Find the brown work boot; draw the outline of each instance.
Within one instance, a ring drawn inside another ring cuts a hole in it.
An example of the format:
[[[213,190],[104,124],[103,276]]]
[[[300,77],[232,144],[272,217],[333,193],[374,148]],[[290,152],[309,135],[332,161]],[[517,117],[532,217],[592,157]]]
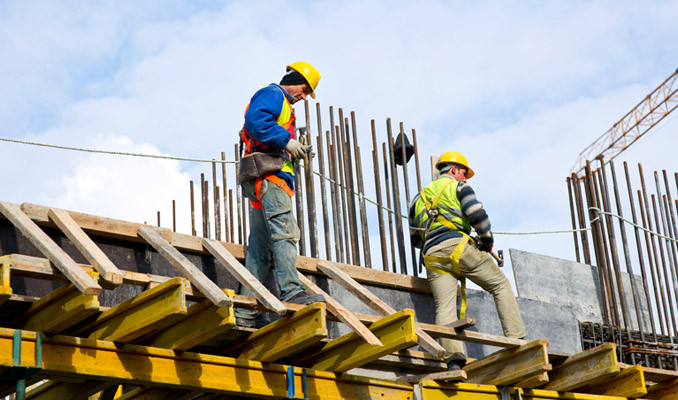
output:
[[[301,291],[293,296],[286,301],[288,302],[297,304],[306,305],[312,304],[318,302],[325,302],[324,296],[320,294],[316,294],[310,295],[304,291]]]

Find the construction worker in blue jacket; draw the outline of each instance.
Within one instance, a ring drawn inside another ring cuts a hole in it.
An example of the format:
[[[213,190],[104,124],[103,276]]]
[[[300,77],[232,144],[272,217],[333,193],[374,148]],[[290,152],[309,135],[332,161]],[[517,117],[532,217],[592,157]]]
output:
[[[309,96],[315,98],[315,90],[321,75],[311,64],[300,61],[287,66],[285,74],[279,84],[272,83],[254,93],[246,110],[244,127],[240,133],[245,156],[255,152],[281,155],[285,161],[280,170],[241,183],[244,196],[251,201],[250,229],[245,266],[260,282],[264,281],[271,267],[272,255],[281,301],[308,304],[324,300],[323,295],[309,295],[298,277],[296,267],[297,248],[300,232],[293,214],[291,198],[294,194],[294,174],[292,158],[303,158],[310,147],[302,145],[295,137],[295,116],[292,104]],[[256,310],[236,309],[236,321],[238,325],[258,328],[265,324]],[[246,296],[254,296],[247,288],[241,285],[239,293]]]
[[[436,305],[436,325],[447,325],[457,320],[457,286],[460,279],[462,290],[462,301],[461,318],[464,318],[466,304],[465,293],[465,278],[469,279],[494,296],[495,304],[504,334],[512,338],[524,338],[525,329],[517,303],[508,280],[494,262],[489,253],[494,245],[490,222],[482,204],[476,198],[475,191],[465,182],[475,175],[463,154],[456,152],[444,152],[436,164],[440,177],[428,185],[412,200],[409,211],[409,221],[412,245],[421,248],[421,257],[427,269],[427,277]],[[449,339],[439,339],[446,352],[446,359],[451,370],[462,368],[466,362],[463,342]],[[477,239],[470,237],[472,227],[478,235]]]

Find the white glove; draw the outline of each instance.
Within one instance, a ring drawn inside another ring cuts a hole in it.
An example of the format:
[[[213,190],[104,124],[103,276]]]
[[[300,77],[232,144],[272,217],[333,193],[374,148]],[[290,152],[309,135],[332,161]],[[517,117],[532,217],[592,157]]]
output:
[[[305,146],[303,145],[298,141],[294,139],[290,139],[286,146],[287,151],[289,151],[292,157],[298,159],[303,158],[307,150]]]

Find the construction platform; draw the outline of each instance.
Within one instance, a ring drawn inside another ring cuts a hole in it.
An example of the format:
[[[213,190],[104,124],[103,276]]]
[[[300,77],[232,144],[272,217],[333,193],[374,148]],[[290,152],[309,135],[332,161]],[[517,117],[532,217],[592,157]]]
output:
[[[0,396],[33,399],[236,399],[251,398],[336,400],[343,399],[459,399],[463,400],[508,399],[678,399],[678,372],[620,364],[615,344],[608,343],[574,354],[550,353],[548,339],[526,341],[472,331],[475,320],[471,317],[446,327],[421,322],[412,309],[397,310],[367,287],[397,288],[422,296],[430,296],[422,279],[300,256],[297,267],[309,292],[326,294],[327,302],[305,306],[280,302],[269,289],[275,285],[262,285],[243,268],[244,250],[240,245],[180,234],[161,228],[29,204],[0,203],[0,327]],[[462,371],[448,371],[441,359],[442,349],[435,340],[443,336],[494,348],[491,354],[471,361]],[[234,307],[265,309],[276,320],[259,330],[235,326]],[[351,311],[327,293],[330,285],[339,285],[374,312],[370,314]],[[241,284],[248,287],[256,297],[238,296],[234,291]]]

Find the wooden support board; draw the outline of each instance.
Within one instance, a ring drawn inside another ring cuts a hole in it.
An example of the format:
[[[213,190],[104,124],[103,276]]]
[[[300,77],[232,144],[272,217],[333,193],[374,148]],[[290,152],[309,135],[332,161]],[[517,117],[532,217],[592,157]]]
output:
[[[204,248],[222,265],[238,280],[238,282],[250,290],[259,301],[268,309],[279,315],[284,316],[287,310],[280,300],[277,298],[255,277],[224,247],[219,242],[209,239],[204,239],[203,244]]]
[[[157,232],[150,226],[141,226],[138,231],[140,236],[142,237],[164,257],[210,300],[216,305],[224,307],[232,306],[232,300],[212,281],[201,271],[196,267],[182,254],[169,243]]]
[[[205,299],[192,305],[188,309],[186,315],[179,316],[177,322],[163,330],[152,338],[147,340],[147,344],[151,346],[179,350],[187,350],[195,346],[205,342],[232,328],[235,324],[234,307],[220,307],[216,306],[208,299]],[[232,289],[223,289],[224,293],[231,298],[235,295]]]
[[[99,339],[124,342],[130,341],[152,333],[171,325],[175,320],[171,318],[177,314],[187,314],[187,309],[185,299],[185,279],[176,277],[154,288],[143,292],[138,295],[115,306],[100,314],[96,320],[77,330],[73,333],[79,335],[85,334],[91,339]]]
[[[383,318],[369,326],[371,330],[381,340],[383,346],[376,346],[365,343],[356,333],[352,332],[330,341],[320,349],[317,353],[310,356],[302,357],[297,360],[303,365],[307,365],[315,369],[343,372],[366,364],[387,354],[416,345],[416,336],[414,328],[414,311],[406,309]]]
[[[549,375],[551,381],[543,388],[548,390],[569,391],[585,386],[595,384],[605,380],[619,373],[620,368],[617,362],[616,353],[616,346],[612,343],[607,343],[597,347],[578,353],[569,357],[562,363],[555,367]]]
[[[320,288],[312,281],[299,272],[298,273],[299,278],[304,285],[305,285],[308,292],[315,294],[319,294],[324,296],[327,305],[327,309],[341,321],[351,328],[354,332],[360,336],[369,344],[378,346],[382,345],[381,341],[363,324],[355,314],[347,309]]]
[[[72,282],[82,293],[86,294],[95,295],[100,293],[102,289],[100,285],[96,282],[80,268],[76,264],[53,240],[25,215],[19,206],[15,204],[0,201],[0,213],[4,214],[21,233],[29,239],[34,246],[54,264],[56,268]]]
[[[97,313],[100,306],[97,295],[89,295],[81,293],[74,285],[69,283],[61,286],[39,300],[32,304],[28,311],[23,314],[20,320],[12,323],[12,325],[21,325],[22,329],[42,332],[52,334],[60,333],[67,328],[71,327]],[[91,272],[93,279],[96,279],[97,272]]]
[[[528,343],[517,348],[503,350],[486,357],[477,360],[470,363],[463,368],[468,376],[467,382],[472,383],[505,386],[511,385],[524,380],[543,373],[552,369],[552,367],[548,360],[548,355],[547,350],[548,342],[542,338]]]
[[[388,315],[396,312],[393,308],[384,302],[375,295],[365,288],[343,271],[327,261],[318,263],[318,268],[324,273],[357,297],[380,315]],[[432,354],[442,359],[445,355],[446,351],[441,345],[417,325],[416,330],[419,345]]]
[[[108,283],[108,288],[113,288],[122,283],[122,273],[110,260],[103,252],[75,222],[66,211],[58,209],[50,209],[48,214],[50,218],[73,243],[76,247],[90,263],[99,273],[101,278]]]
[[[287,398],[287,366],[277,364],[235,359],[227,357],[176,351],[165,349],[56,335],[42,339],[42,368],[35,377],[42,379],[88,379],[109,380],[132,385],[158,385],[179,390],[192,390],[238,396],[246,395],[267,399]],[[311,399],[381,400],[413,400],[413,385],[388,380],[363,377],[306,369],[308,392]],[[0,367],[9,367],[14,365],[12,354],[14,329],[0,328]],[[20,366],[35,367],[35,332],[24,331],[21,340],[22,357]],[[302,397],[302,368],[293,367],[295,389],[294,397]]]
[[[407,375],[397,378],[397,380],[402,382],[417,383],[426,380],[430,380],[447,382],[452,381],[461,381],[467,379],[467,375],[465,371],[461,370],[457,370],[453,371],[445,371],[427,374],[415,375]]]
[[[257,330],[244,341],[237,349],[238,353],[237,358],[268,362],[273,362],[300,352],[309,346],[327,337],[328,333],[326,323],[326,305],[322,303],[314,303],[290,315],[284,317]]]

